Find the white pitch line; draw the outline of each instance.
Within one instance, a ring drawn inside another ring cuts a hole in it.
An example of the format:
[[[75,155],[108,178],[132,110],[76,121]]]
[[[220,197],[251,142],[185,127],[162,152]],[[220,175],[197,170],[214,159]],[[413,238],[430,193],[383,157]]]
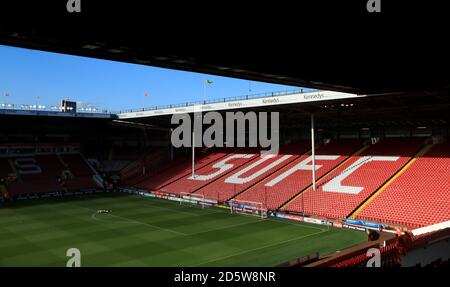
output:
[[[158,226],[132,219],[112,214],[106,213],[110,216],[123,219],[127,221],[117,222],[115,223],[132,223],[144,225],[156,229],[184,236],[192,236],[200,234],[209,232],[222,230],[239,226],[260,222],[264,221],[262,220],[253,221],[249,222],[241,223],[220,228],[212,229],[205,231],[198,232],[189,234],[169,229],[166,229]],[[320,228],[304,225],[273,220],[268,218],[264,219],[267,220],[278,223],[283,223],[296,226],[309,228],[321,230],[320,232],[311,234],[312,235],[317,234],[321,232],[325,232],[329,230],[329,228],[326,230]],[[90,217],[95,220],[102,221],[101,219],[96,218],[95,214],[96,210],[76,204],[71,204],[88,210],[95,211]],[[165,209],[171,209],[167,208],[156,206],[151,206],[156,208]],[[285,241],[279,242],[276,245],[291,241],[291,240]],[[254,250],[247,250],[242,253],[250,252]],[[209,214],[218,213],[222,213],[218,211],[219,212],[207,213]],[[239,254],[228,256],[224,258],[235,256]],[[271,247],[270,246],[264,246],[260,248]],[[193,214],[195,213],[183,212],[189,214]],[[300,239],[301,238],[297,238],[291,239],[293,240]],[[196,266],[201,264],[197,264]],[[258,250],[259,248],[255,249]]]
[[[245,250],[244,251],[229,255],[212,259],[193,265],[189,267],[194,267],[212,262],[221,260],[229,258],[247,253],[275,246],[293,241],[306,238],[307,237],[315,235],[322,233],[327,232],[326,230],[322,230],[322,231],[298,237],[283,241],[270,244],[256,248]]]
[[[191,215],[200,216],[212,214],[215,214],[222,213],[222,211],[210,212],[206,212],[206,209],[204,214],[200,214],[192,212],[184,211],[175,210],[171,208],[163,207],[150,204],[149,205],[145,204],[141,204],[139,205],[143,206],[160,209],[172,211],[174,211],[174,213],[182,213]],[[179,205],[178,203],[177,205]]]
[[[120,216],[112,214],[107,214],[109,215],[118,218],[120,218],[128,220],[131,222],[138,224],[140,224],[154,228],[164,231],[174,233],[179,235],[188,236],[188,234],[184,233],[169,229],[159,227],[155,225],[150,224],[136,220]]]
[[[136,224],[133,222],[131,222],[127,220],[128,221],[110,221],[99,218],[96,217],[97,213],[95,211],[91,216],[92,219],[97,221],[109,223],[121,223]]]
[[[282,223],[291,225],[295,226],[304,227],[308,228],[315,229],[323,231],[327,231],[329,230],[329,226],[326,227],[328,227],[327,229],[323,229],[318,227],[310,226],[297,223],[285,222],[287,221],[279,220],[274,220],[269,218],[265,219],[267,220],[278,223]]]

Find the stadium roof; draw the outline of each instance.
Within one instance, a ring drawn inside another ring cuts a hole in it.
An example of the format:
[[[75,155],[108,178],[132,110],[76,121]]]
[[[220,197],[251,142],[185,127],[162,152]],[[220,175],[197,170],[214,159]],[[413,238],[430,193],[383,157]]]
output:
[[[279,112],[283,128],[310,128],[310,114],[314,112],[318,128],[377,128],[404,126],[421,127],[444,126],[446,130],[450,121],[450,97],[443,93],[408,93],[407,95],[401,94],[378,96],[348,96],[320,101],[301,101],[297,103],[262,105],[248,107],[238,106],[234,109],[217,110],[221,112],[232,111]],[[0,120],[3,124],[2,129],[22,130],[25,126],[34,129],[38,125],[50,129],[59,128],[64,129],[71,126],[81,129],[88,127],[96,127],[97,123],[111,123],[115,126],[132,127],[147,129],[167,129],[171,127],[171,113],[154,116],[146,115],[119,119],[120,114],[84,113],[79,114],[51,112],[46,111],[0,110]],[[269,100],[273,98],[261,98],[259,100]],[[307,95],[312,93],[298,94],[298,96]],[[29,125],[31,120],[34,125]],[[59,124],[54,124],[56,119]]]
[[[425,21],[426,7],[420,5],[420,14],[409,14],[412,5],[404,5],[395,13],[389,13],[389,3],[383,3],[385,10],[381,15],[368,15],[365,7],[354,4],[358,11],[350,10],[350,14],[343,11],[349,7],[341,1],[333,6],[319,4],[316,10],[304,10],[295,3],[281,5],[282,9],[261,3],[256,7],[234,6],[228,2],[226,6],[220,5],[220,16],[215,9],[204,13],[205,8],[193,3],[177,3],[177,7],[173,7],[173,3],[152,3],[151,7],[138,6],[145,4],[122,5],[83,3],[83,11],[79,15],[67,13],[65,5],[48,4],[43,1],[36,1],[26,5],[18,4],[9,10],[4,6],[0,20],[0,44],[147,65],[178,69],[246,79],[360,94],[382,94],[396,92],[445,90],[450,88],[450,79],[444,71],[449,65],[448,42],[441,31],[447,26],[444,22],[446,18],[439,15]],[[26,18],[26,22],[17,20]]]
[[[289,92],[269,93],[261,95],[249,95],[240,97],[217,99],[206,101],[190,103],[174,104],[161,107],[135,109],[116,113],[119,119],[126,119],[148,117],[196,112],[221,111],[252,108],[267,107],[282,105],[293,104],[317,102],[328,101],[338,99],[356,98],[360,96],[354,94],[337,92],[333,91],[324,91],[318,90],[305,92],[296,90]]]
[[[295,103],[272,105],[261,105],[254,107],[248,107],[238,106],[234,109],[218,110],[218,112],[251,110],[257,112],[279,112],[283,122],[283,127],[306,128],[310,127],[310,114],[315,113],[317,126],[330,128],[341,127],[353,128],[399,126],[422,126],[447,125],[450,121],[450,98],[447,93],[434,93],[410,92],[406,94],[394,94],[382,96],[353,96],[339,97],[322,101],[307,101]],[[164,115],[154,116],[144,116],[130,117],[123,120],[150,124],[162,127],[170,127],[170,121],[171,113]]]

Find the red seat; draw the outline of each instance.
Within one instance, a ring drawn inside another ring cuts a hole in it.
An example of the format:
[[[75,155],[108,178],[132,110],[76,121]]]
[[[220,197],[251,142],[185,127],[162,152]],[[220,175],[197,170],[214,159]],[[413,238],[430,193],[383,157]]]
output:
[[[237,199],[264,203],[265,206],[270,209],[276,209],[293,197],[306,187],[311,184],[311,178],[312,174],[311,169],[307,170],[304,169],[298,170],[288,175],[280,181],[274,184],[274,181],[283,177],[290,170],[294,167],[302,164],[306,164],[310,165],[310,155],[303,155],[285,167],[279,170],[248,190],[239,195]],[[346,159],[351,154],[355,152],[363,144],[358,140],[336,140],[319,148],[316,154],[322,156],[332,156],[333,159],[322,160],[316,159],[316,166],[322,166],[315,172],[318,178]]]
[[[216,180],[225,176],[235,169],[244,165],[252,161],[257,157],[257,153],[250,151],[247,154],[244,150],[238,153],[231,153],[196,170],[194,179],[193,180],[191,171],[179,179],[167,185],[159,190],[162,191],[174,194],[179,194],[182,192],[187,192],[192,193],[210,184]],[[209,198],[209,195],[204,196]]]
[[[41,168],[41,172],[34,174],[21,174],[20,177],[22,182],[17,182],[9,184],[7,187],[11,194],[41,193],[56,191],[59,187],[57,179],[61,174],[64,168],[64,167],[57,157],[56,155],[38,155],[33,157],[36,162],[36,165]]]
[[[423,145],[423,140],[417,139],[412,140],[406,139],[386,139],[368,148],[359,155],[351,157],[348,161],[319,181],[316,190],[309,189],[299,197],[288,205],[285,209],[328,218],[345,218],[383,184],[399,170]]]
[[[307,142],[301,141],[281,146],[280,152],[276,156],[270,157],[261,157],[257,155],[250,161],[239,167],[229,174],[220,178],[212,183],[205,186],[196,192],[198,194],[202,194],[207,198],[212,198],[221,201],[225,201],[230,199],[276,171],[285,165],[294,160],[307,151],[309,147]],[[239,182],[239,180],[231,180],[231,178],[238,175],[241,178],[249,178],[245,181]]]
[[[145,189],[150,190],[159,190],[170,184],[175,181],[187,176],[192,172],[191,161],[187,158],[182,158],[182,159],[173,161],[164,167],[158,172],[150,175],[135,185],[136,187]],[[215,162],[227,155],[226,149],[215,149],[202,153],[198,152],[195,164],[195,169],[198,170],[206,166],[211,163]]]
[[[357,216],[359,218],[375,221],[415,227],[433,224],[448,220],[450,220],[450,144],[441,144],[433,146],[424,156],[418,158],[397,178],[381,193],[362,210]]]

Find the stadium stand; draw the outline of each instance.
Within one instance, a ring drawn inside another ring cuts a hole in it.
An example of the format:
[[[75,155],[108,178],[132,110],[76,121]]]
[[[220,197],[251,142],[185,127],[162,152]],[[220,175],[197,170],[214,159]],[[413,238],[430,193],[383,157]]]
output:
[[[298,142],[283,147],[277,156],[263,158],[245,149],[230,151],[230,149],[206,149],[197,153],[196,170],[197,180],[191,179],[191,164],[188,156],[176,159],[159,170],[140,178],[138,183],[132,185],[149,190],[178,194],[182,192],[194,192],[219,201],[226,201],[233,198],[243,200],[263,203],[267,209],[279,209],[303,213],[307,215],[329,218],[346,218],[356,214],[358,219],[408,226],[422,226],[450,219],[446,211],[450,209],[448,197],[449,184],[448,180],[450,153],[449,144],[437,144],[422,157],[413,158],[426,150],[426,138],[386,138],[373,144],[369,143],[363,144],[362,140],[352,139],[336,139],[317,148],[316,166],[317,190],[312,192],[311,183],[311,159],[309,154],[305,154],[309,148],[309,142]],[[418,176],[428,179],[419,181],[415,180]],[[81,169],[75,161],[76,170]],[[419,208],[419,202],[426,203]],[[437,194],[430,197],[430,192]]]
[[[285,210],[304,213],[308,215],[330,218],[346,218],[362,208],[357,217],[365,220],[409,226],[422,226],[449,219],[446,211],[450,208],[445,192],[439,193],[439,189],[445,191],[450,190],[449,184],[444,175],[448,173],[450,153],[448,144],[435,145],[425,156],[416,159],[412,158],[420,151],[425,151],[425,138],[386,138],[376,143],[363,145],[362,140],[350,139],[334,140],[318,148],[316,161],[318,182],[316,191],[311,190],[311,160],[309,154],[305,154],[309,147],[308,141],[282,146],[280,153],[274,157],[263,158],[252,152],[244,149],[232,152],[228,149],[207,149],[197,153],[196,170],[197,180],[191,179],[191,164],[187,157],[178,159],[169,163],[163,168],[140,178],[138,184],[131,181],[132,185],[149,190],[178,194],[182,192],[194,192],[219,201],[226,201],[232,198],[262,203],[269,209],[281,208]],[[420,209],[416,209],[418,198],[427,198],[427,205]],[[411,180],[419,175],[430,180],[420,181],[419,187],[417,181]],[[430,190],[435,190],[438,195],[434,197],[427,196]],[[403,197],[406,204],[398,208],[398,203]],[[79,160],[72,164],[80,171]],[[419,189],[423,191],[421,197],[411,196],[420,193]],[[371,203],[372,196],[377,199]]]
[[[380,267],[387,267],[403,266],[408,267],[420,266],[424,267],[447,266],[450,262],[448,252],[435,252],[442,249],[436,248],[436,245],[448,245],[448,237],[450,234],[450,228],[446,228],[423,234],[417,236],[408,231],[398,234],[394,237],[381,239],[376,242],[367,242],[347,249],[332,256],[326,257],[309,265],[311,267],[361,267],[372,266],[373,262],[368,262],[374,254],[367,251],[371,248],[378,248],[380,255]]]
[[[269,209],[276,209],[282,205],[311,184],[311,155],[303,155],[288,165],[269,176],[259,183],[245,191],[236,197],[236,199],[258,202],[262,202]],[[317,151],[316,164],[318,168],[316,173],[318,178],[346,159],[350,155],[363,145],[360,140],[349,140],[333,140],[329,143],[319,147]]]
[[[308,215],[317,215],[321,217],[334,218],[345,218],[408,162],[420,149],[423,146],[424,140],[419,138],[413,139],[398,139],[384,139],[362,151],[359,154],[351,156],[347,161],[331,172],[318,182],[316,191],[309,188],[293,201],[287,205],[285,209],[298,212],[303,212]],[[336,151],[335,154],[343,154]]]
[[[400,266],[400,258],[398,253],[396,241],[386,246],[379,248],[381,257],[382,259],[380,263],[381,267],[391,267]],[[363,249],[361,251],[349,258],[345,259],[340,258],[336,263],[328,265],[328,267],[366,267],[368,262],[370,258],[367,254],[367,250]]]
[[[32,193],[43,193],[58,190],[59,186],[58,187],[57,179],[61,174],[64,167],[57,157],[56,155],[38,155],[33,157],[19,158],[12,159],[16,166],[17,171],[20,175],[21,181],[8,185],[8,190],[12,195],[16,195]]]
[[[145,179],[147,177],[156,173],[164,160],[166,160],[165,155],[165,148],[160,148],[155,150],[152,150],[135,160],[130,163],[120,171],[121,178],[122,184],[127,185],[134,185]]]
[[[450,219],[450,182],[449,178],[450,172],[450,143],[438,144],[434,146],[424,155],[418,158],[382,192],[369,203],[356,217],[362,219],[374,221],[414,227],[423,226],[445,221]]]
[[[67,168],[72,172],[74,176],[78,177],[79,176],[91,176],[93,172],[91,169],[80,154],[69,154],[65,155],[61,155],[61,158],[66,165],[67,163]]]
[[[386,139],[370,146],[359,154],[353,156],[343,164],[326,176],[319,182],[315,191],[310,188],[303,193],[299,197],[286,207],[288,210],[300,212],[310,215],[318,215],[322,217],[333,218],[345,218],[384,183],[406,164],[411,157],[420,149],[423,144],[423,139]]]
[[[73,191],[83,189],[98,187],[92,178],[94,173],[80,154],[66,154],[60,156],[56,154],[39,154],[24,157],[4,158],[0,159],[0,165],[1,173],[17,172],[19,179],[15,182],[7,183],[7,189],[12,195],[33,194],[52,192],[62,190],[61,186],[58,182],[58,178],[61,178],[64,171],[70,171],[71,176],[66,179],[66,188]],[[14,171],[9,162],[12,162],[15,167]]]
[[[167,185],[160,190],[162,191],[174,194],[179,194],[182,192],[194,192],[222,177],[228,174],[235,169],[251,162],[258,157],[257,151],[245,149],[235,153],[230,153],[216,161],[210,163],[195,171],[195,176],[193,179],[192,174],[185,176]]]
[[[93,188],[97,187],[96,183],[92,179],[94,172],[89,166],[81,154],[66,154],[60,156],[61,160],[65,163],[73,176],[66,180],[66,185],[69,190],[76,190],[89,188]]]
[[[207,198],[213,198],[219,201],[226,201],[254,185],[276,171],[299,157],[306,152],[309,148],[308,142],[304,141],[296,141],[280,147],[280,151],[278,155],[274,156],[262,157],[258,156],[251,161],[237,168],[228,175],[221,178],[210,184],[205,186],[196,192],[198,194],[203,194]]]

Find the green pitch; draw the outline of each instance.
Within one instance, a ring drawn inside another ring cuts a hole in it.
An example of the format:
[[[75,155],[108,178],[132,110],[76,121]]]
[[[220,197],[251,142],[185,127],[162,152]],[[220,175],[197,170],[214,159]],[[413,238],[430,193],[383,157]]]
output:
[[[0,205],[0,266],[65,266],[68,259],[65,252],[70,248],[78,248],[81,253],[81,266],[273,266],[294,258],[310,254],[317,251],[324,255],[366,240],[366,235],[361,232],[270,218],[266,219],[240,215],[231,215],[227,209],[190,207],[172,202],[120,194],[103,194],[72,198],[25,201],[6,206]],[[112,214],[102,214],[95,212],[101,209],[112,209]]]

